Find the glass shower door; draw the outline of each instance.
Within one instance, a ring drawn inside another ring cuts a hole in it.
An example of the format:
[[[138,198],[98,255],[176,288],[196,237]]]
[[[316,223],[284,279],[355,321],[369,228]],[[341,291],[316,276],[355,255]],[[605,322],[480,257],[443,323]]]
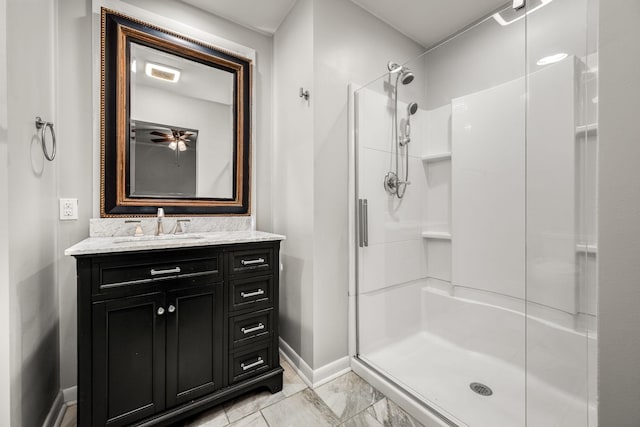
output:
[[[357,255],[357,349],[359,360],[405,389],[429,407],[458,425],[516,427],[525,425],[525,317],[526,303],[525,242],[526,88],[524,11],[516,13],[509,9],[501,15],[489,17],[406,64],[416,79],[406,85],[397,73],[389,73],[356,92],[356,185],[360,216]],[[388,185],[390,176],[402,181],[394,185]],[[411,104],[417,104],[417,111],[411,115]],[[410,121],[409,142],[406,124]]]
[[[596,229],[597,80],[597,0],[556,0],[533,12],[534,3],[527,6],[527,78],[528,91],[527,112],[527,418],[528,426],[596,426],[596,370],[597,344],[596,331],[597,309],[596,268],[597,252]]]
[[[524,8],[505,7],[397,69],[390,66],[388,73],[356,92],[356,191],[360,216],[357,255],[357,358],[453,423],[477,427],[558,426],[596,426],[597,292],[596,285],[597,77],[597,0],[527,0]],[[403,77],[409,72],[415,77],[409,82]]]

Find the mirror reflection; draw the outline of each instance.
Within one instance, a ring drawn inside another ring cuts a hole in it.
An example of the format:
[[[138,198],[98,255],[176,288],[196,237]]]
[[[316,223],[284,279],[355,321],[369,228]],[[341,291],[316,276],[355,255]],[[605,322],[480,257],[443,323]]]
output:
[[[130,129],[127,185],[129,197],[207,198],[226,199],[233,197],[234,126],[234,74],[191,60],[136,43],[130,43]]]
[[[155,215],[158,206],[162,206],[168,215],[251,215],[251,126],[252,60],[238,54],[102,8],[101,93],[101,182],[100,212],[102,217]]]

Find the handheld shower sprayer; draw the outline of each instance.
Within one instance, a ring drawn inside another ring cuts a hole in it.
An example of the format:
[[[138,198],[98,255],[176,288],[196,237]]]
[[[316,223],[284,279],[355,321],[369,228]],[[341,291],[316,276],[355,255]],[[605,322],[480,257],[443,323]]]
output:
[[[410,119],[412,115],[416,114],[419,105],[415,102],[411,102],[407,107],[407,117],[405,125],[404,138],[400,141],[400,145],[403,146],[411,142],[411,124]]]

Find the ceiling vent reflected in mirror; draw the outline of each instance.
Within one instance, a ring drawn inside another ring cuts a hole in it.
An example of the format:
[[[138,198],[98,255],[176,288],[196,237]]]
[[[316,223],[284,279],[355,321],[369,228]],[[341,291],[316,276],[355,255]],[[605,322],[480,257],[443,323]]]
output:
[[[180,70],[176,69],[167,66],[146,62],[145,72],[147,76],[161,80],[174,83],[178,82],[181,73]]]

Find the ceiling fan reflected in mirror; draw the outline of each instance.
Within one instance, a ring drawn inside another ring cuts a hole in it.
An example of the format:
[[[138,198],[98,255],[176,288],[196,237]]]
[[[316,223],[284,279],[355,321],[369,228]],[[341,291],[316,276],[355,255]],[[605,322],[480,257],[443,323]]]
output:
[[[151,138],[152,143],[161,143],[163,144],[168,143],[167,147],[175,152],[177,166],[180,166],[180,153],[186,151],[190,146],[191,139],[188,139],[196,133],[190,131],[175,129],[170,129],[170,133],[158,131],[151,131],[149,135],[157,136],[161,138]]]
[[[162,138],[155,138],[151,139],[152,142],[157,143],[168,143],[168,147],[172,150],[177,152],[181,152],[186,151],[190,145],[191,139],[188,139],[196,133],[185,130],[171,129],[171,134],[163,132],[158,131],[154,131],[150,132],[151,135],[158,136]]]

